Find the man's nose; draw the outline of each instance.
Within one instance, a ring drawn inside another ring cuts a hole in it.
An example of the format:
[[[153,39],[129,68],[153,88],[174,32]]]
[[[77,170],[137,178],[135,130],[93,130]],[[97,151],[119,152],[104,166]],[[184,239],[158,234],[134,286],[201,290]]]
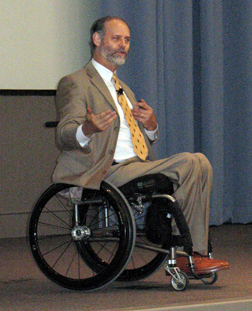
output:
[[[126,45],[126,40],[122,38],[122,40],[121,38],[119,45],[120,43],[120,47],[125,47]]]

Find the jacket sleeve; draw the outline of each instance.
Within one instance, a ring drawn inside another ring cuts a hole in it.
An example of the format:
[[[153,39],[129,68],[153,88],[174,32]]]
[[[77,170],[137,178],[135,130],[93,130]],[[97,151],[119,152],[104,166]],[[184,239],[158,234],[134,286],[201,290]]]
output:
[[[56,136],[56,140],[60,147],[64,150],[71,150],[81,148],[76,138],[76,132],[79,126],[79,125],[83,124],[86,119],[86,111],[87,104],[82,84],[82,88],[76,80],[70,76],[65,76],[67,77],[62,78],[58,86],[56,97],[56,105],[57,111],[59,115],[59,123],[57,127]]]

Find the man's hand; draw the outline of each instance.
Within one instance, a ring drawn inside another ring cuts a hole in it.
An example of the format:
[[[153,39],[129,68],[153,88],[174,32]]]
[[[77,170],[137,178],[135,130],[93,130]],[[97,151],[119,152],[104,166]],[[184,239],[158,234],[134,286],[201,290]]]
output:
[[[104,131],[110,127],[112,123],[117,117],[116,111],[106,110],[96,115],[93,114],[92,110],[89,106],[87,109],[87,113],[86,120],[82,126],[82,130],[85,136],[90,137],[95,133],[103,132]]]
[[[152,131],[156,129],[157,125],[156,117],[155,116],[152,108],[142,99],[139,102],[135,103],[135,106],[139,107],[131,110],[133,115],[136,120],[141,122],[143,124],[144,128],[150,131]]]

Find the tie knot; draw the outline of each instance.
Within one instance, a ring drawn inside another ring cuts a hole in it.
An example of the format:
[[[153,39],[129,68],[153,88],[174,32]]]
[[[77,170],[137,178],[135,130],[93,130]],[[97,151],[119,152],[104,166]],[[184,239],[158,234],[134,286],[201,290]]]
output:
[[[118,80],[116,73],[114,71],[112,78],[115,82]]]
[[[114,80],[116,89],[118,91],[120,88],[120,86],[118,78],[115,72],[114,71],[112,78]]]

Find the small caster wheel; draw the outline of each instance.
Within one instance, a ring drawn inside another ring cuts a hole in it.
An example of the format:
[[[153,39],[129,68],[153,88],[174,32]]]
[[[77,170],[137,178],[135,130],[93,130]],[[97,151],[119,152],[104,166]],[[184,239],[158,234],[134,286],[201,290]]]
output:
[[[189,279],[186,273],[180,271],[176,273],[176,277],[174,276],[171,277],[171,284],[174,290],[178,291],[182,291],[186,289],[189,283]]]
[[[210,285],[214,284],[217,280],[218,279],[218,275],[217,272],[213,272],[213,273],[208,276],[210,277],[205,277],[200,280],[206,285]]]

